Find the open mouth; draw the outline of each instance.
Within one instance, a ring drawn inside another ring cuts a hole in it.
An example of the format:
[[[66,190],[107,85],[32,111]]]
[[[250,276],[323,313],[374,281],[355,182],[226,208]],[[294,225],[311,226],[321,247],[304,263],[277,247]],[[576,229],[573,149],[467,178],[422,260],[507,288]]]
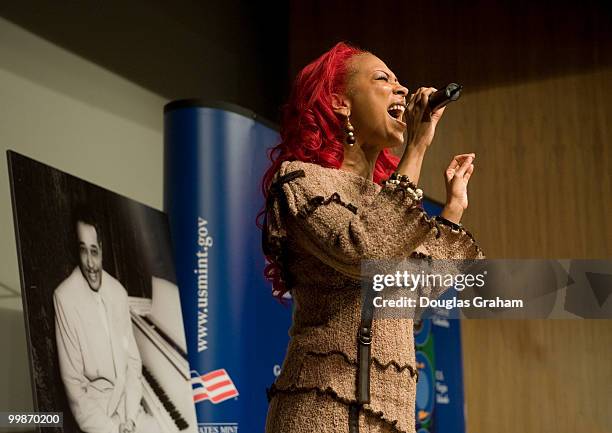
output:
[[[406,124],[402,121],[406,106],[402,104],[395,103],[390,106],[387,110],[388,115],[391,117],[395,120],[403,125],[405,125]]]

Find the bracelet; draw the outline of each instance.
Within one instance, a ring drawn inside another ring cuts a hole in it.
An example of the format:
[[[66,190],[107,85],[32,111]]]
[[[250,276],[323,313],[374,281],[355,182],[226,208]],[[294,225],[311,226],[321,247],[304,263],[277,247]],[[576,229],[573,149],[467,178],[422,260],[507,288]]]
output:
[[[415,190],[417,189],[417,186],[411,181],[407,175],[403,175],[396,173],[398,172],[393,172],[395,173],[392,173],[389,179],[394,182],[391,183],[405,183],[411,188]]]
[[[394,184],[399,186],[406,190],[413,200],[418,201],[422,199],[423,195],[423,191],[420,189],[411,181],[407,175],[403,175],[393,172],[387,181],[384,182],[387,184]]]
[[[435,218],[438,222],[448,226],[453,230],[458,231],[462,231],[463,227],[461,223],[455,223],[441,216],[436,216]]]

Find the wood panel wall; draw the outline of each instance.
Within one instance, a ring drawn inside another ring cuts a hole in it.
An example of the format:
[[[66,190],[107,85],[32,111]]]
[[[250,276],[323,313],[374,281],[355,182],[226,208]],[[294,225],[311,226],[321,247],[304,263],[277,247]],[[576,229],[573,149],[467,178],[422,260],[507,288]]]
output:
[[[475,170],[469,186],[470,204],[462,222],[469,227],[490,258],[599,258],[612,257],[612,226],[609,222],[612,216],[612,132],[608,124],[612,108],[612,68],[598,71],[545,79],[492,88],[471,93],[467,90],[460,100],[449,107],[439,125],[436,136],[424,163],[421,184],[428,195],[443,201],[445,192],[441,174],[454,154],[472,151],[476,153]]]
[[[448,109],[424,166],[423,187],[434,197],[444,200],[444,188],[440,180],[447,160],[454,154],[472,150],[477,153],[476,170],[470,185],[470,206],[463,220],[490,258],[612,258],[612,148],[608,114],[612,113],[612,70],[606,70],[552,78],[466,93],[458,103]],[[466,321],[462,325],[468,432],[572,432],[583,431],[612,432],[612,320],[534,321]]]
[[[378,4],[355,1],[350,8],[338,1],[292,2],[290,56],[293,74],[340,39],[352,41],[382,57],[411,90],[421,85],[440,86],[451,80],[466,85],[462,100],[450,106],[440,124],[436,137],[426,158],[420,182],[427,195],[444,201],[443,171],[453,154],[476,151],[476,170],[469,187],[470,206],[463,220],[490,258],[612,258],[612,136],[608,122],[612,115],[612,38],[610,32],[612,17],[601,2],[590,1],[554,3],[518,1],[504,5],[481,2],[405,2]],[[468,433],[556,432],[612,432],[612,321],[598,320],[512,321],[464,320],[462,326]]]
[[[470,205],[464,221],[491,258],[612,258],[612,150],[608,114],[612,113],[612,69],[599,71],[504,86],[465,95],[461,102],[449,108],[425,166],[425,173],[440,173],[451,154],[471,150],[477,153],[476,168],[470,187]],[[612,432],[612,320],[561,321],[467,321],[462,322],[468,427],[468,432],[573,432],[583,430],[598,432]],[[428,175],[423,181],[424,188],[438,198],[444,197],[440,180]]]
[[[612,358],[612,334],[609,320],[539,320],[527,321],[467,320],[462,322],[462,329],[467,412],[467,431],[471,433],[491,432],[564,433],[587,431],[593,433],[608,433],[612,431],[612,369],[610,365]]]

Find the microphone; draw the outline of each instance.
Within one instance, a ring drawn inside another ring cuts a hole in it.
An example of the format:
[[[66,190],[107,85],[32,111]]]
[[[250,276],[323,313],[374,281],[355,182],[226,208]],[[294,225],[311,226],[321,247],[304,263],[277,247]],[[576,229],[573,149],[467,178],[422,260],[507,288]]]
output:
[[[460,98],[461,91],[463,87],[456,83],[450,83],[444,88],[438,90],[430,95],[428,102],[428,107],[430,110],[432,112],[445,106],[449,103],[456,100]]]

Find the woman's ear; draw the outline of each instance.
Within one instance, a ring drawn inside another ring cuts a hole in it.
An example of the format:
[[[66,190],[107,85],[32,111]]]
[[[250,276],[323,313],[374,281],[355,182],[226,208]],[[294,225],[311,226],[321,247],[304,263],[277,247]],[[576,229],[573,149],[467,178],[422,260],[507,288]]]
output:
[[[345,97],[339,94],[333,93],[332,96],[332,107],[334,112],[344,117],[348,117],[351,111],[350,106],[350,101]]]

